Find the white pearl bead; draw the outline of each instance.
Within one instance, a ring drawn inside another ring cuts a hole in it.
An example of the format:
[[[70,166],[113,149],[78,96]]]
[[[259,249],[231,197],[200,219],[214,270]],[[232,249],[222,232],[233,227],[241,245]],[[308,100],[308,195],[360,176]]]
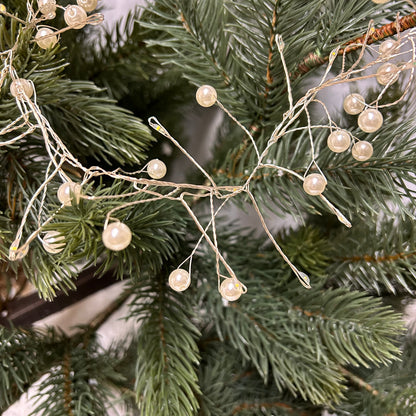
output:
[[[10,86],[10,93],[16,98],[21,100],[25,99],[25,94],[27,98],[31,98],[33,94],[33,88],[30,82],[27,80],[23,78],[19,78],[14,80],[13,80]]]
[[[324,176],[320,174],[310,174],[305,177],[303,184],[303,187],[305,192],[310,195],[315,196],[319,195],[323,193],[326,187],[327,182]]]
[[[39,29],[35,36],[35,40],[38,46],[42,49],[47,49],[54,46],[58,41],[58,39],[56,35],[51,36],[54,32],[52,29],[45,27]]]
[[[365,101],[363,97],[359,94],[355,93],[346,96],[343,103],[343,107],[346,113],[352,115],[356,115],[362,112],[365,106]]]
[[[223,298],[229,301],[233,301],[238,300],[241,296],[243,292],[243,287],[241,283],[235,278],[227,278],[221,283],[220,288],[220,293]]]
[[[127,225],[120,222],[115,222],[110,224],[109,224],[102,234],[102,239],[105,246],[109,249],[113,251],[120,251],[126,248],[130,243],[132,238],[132,234],[130,229]]]
[[[350,134],[345,130],[337,130],[335,131],[334,131],[328,136],[327,143],[328,146],[333,152],[338,153],[342,152],[348,149],[350,145],[351,139]]]
[[[382,56],[386,56],[386,57],[394,53],[395,53],[399,52],[400,48],[400,44],[399,42],[392,39],[387,39],[387,40],[381,43],[379,47],[379,52]]]
[[[388,62],[379,67],[376,74],[376,78],[379,84],[384,85],[391,83],[391,84],[397,81],[399,76],[398,72],[398,68],[395,64]]]
[[[94,10],[97,6],[98,2],[98,0],[77,0],[77,4],[83,8],[86,12],[90,12]]]
[[[154,179],[159,179],[163,178],[166,174],[167,170],[165,163],[161,161],[158,159],[153,159],[148,163],[147,167],[147,171],[150,177]]]
[[[358,125],[361,130],[365,132],[370,133],[377,131],[381,127],[383,123],[383,116],[378,110],[374,109],[367,109],[360,114],[358,118]]]
[[[64,19],[67,25],[74,28],[75,29],[79,29],[83,28],[86,24],[87,14],[85,10],[82,7],[74,5],[69,5],[66,9],[64,13]]]
[[[79,203],[81,192],[81,185],[73,182],[66,182],[61,185],[58,189],[57,194],[58,199],[62,204],[66,206],[70,206],[74,196],[75,198],[76,203]]]
[[[65,237],[58,232],[56,231],[48,231],[43,238],[43,248],[48,252],[52,254],[56,254],[60,252],[64,249],[65,245],[64,241]]]
[[[56,5],[56,0],[38,0],[38,7],[40,12],[44,15],[54,14],[56,10],[57,6]]]
[[[177,269],[170,273],[169,278],[169,286],[174,290],[178,292],[181,292],[187,289],[191,283],[191,279],[189,274],[186,270],[182,269]]]
[[[215,104],[217,100],[217,93],[214,87],[213,87],[209,85],[204,85],[200,87],[199,87],[196,93],[196,100],[198,104],[204,107],[209,107]]]
[[[372,144],[366,141],[359,141],[354,144],[354,145],[352,149],[352,157],[358,161],[365,161],[372,157],[373,151],[373,149]]]

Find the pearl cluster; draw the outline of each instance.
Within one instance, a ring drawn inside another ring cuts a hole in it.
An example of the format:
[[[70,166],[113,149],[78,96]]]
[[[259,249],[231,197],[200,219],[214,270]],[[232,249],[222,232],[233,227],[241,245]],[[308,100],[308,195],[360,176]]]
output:
[[[361,130],[367,133],[372,133],[377,131],[383,124],[383,117],[380,111],[374,108],[369,108],[365,109],[366,105],[364,97],[357,93],[354,93],[347,96],[344,100],[343,106],[346,113],[352,115],[358,115],[358,125]],[[370,142],[357,140],[352,147],[351,151],[352,157],[358,161],[365,161],[372,157],[373,152],[373,148]]]
[[[66,7],[58,6],[55,0],[37,0],[38,8],[38,12],[40,16],[38,20],[50,20],[56,18],[56,10],[58,7],[64,9],[64,19],[69,28],[80,29],[84,27],[87,23],[92,24],[97,24],[102,22],[103,16],[99,14],[95,15],[95,19],[87,22],[87,12],[93,11],[97,6],[99,0],[77,0],[77,5],[70,5]],[[34,37],[35,43],[42,49],[48,49],[53,47],[58,43],[60,31],[54,30],[54,27],[44,26],[36,26],[37,31]],[[23,78],[15,78],[10,85],[10,94],[18,100],[23,101],[32,97],[34,93],[34,89],[31,81]],[[4,9],[6,8],[2,5]]]
[[[364,132],[369,133],[373,133],[380,129],[383,123],[383,116],[379,110],[375,108],[367,108],[364,97],[357,93],[353,93],[346,96],[343,102],[343,107],[345,112],[350,115],[358,115],[358,127]],[[327,140],[327,144],[330,150],[336,153],[340,153],[349,149],[351,142],[351,136],[349,132],[343,129],[338,129],[331,132]],[[392,84],[398,80],[399,74],[399,70],[397,66],[390,62],[386,62],[379,67],[376,74],[376,78],[379,84],[384,86]],[[326,184],[326,180],[324,176],[320,174],[310,174],[304,178],[303,188],[307,194],[314,195],[320,195],[325,190]],[[371,158],[373,154],[373,147],[370,142],[362,140],[357,140],[352,147],[351,151],[352,157],[358,161],[362,162]],[[379,54],[383,57],[387,58],[398,51],[400,46],[398,42],[391,39],[382,42],[379,48]],[[376,3],[384,3],[388,0],[372,0]]]
[[[64,19],[68,27],[75,29],[82,29],[87,23],[87,12],[93,11],[97,6],[99,0],[77,0],[77,5],[70,5],[64,8]],[[54,28],[43,26],[37,27],[37,32],[35,36],[35,41],[41,49],[47,49],[55,46],[58,42],[58,37],[55,33]],[[50,20],[56,18],[56,9],[62,6],[57,6],[56,0],[37,0],[38,10],[41,16],[42,20]]]
[[[219,291],[224,300],[231,301],[237,301],[246,290],[245,286],[236,278],[232,277],[233,278],[225,278],[222,282],[220,286]],[[169,281],[169,285],[174,291],[181,292],[185,290],[189,287],[191,282],[191,278],[189,272],[181,268],[178,268],[170,273],[168,281]]]

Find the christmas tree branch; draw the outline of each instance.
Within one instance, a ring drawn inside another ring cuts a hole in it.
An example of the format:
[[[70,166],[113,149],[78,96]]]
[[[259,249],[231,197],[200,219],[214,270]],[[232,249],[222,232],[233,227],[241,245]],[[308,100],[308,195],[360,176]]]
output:
[[[192,37],[196,41],[203,52],[207,58],[213,65],[217,72],[221,74],[225,86],[229,86],[231,82],[230,81],[230,76],[226,72],[219,64],[210,54],[206,49],[202,47],[202,42],[199,41],[197,36],[195,32],[191,29],[190,24],[187,19],[183,12],[181,10],[180,15],[180,19],[182,23],[184,28]]]
[[[370,45],[385,38],[392,36],[398,32],[402,32],[411,28],[416,27],[416,11],[397,20],[372,31],[369,36],[367,33],[346,43],[339,49],[338,54],[340,56],[357,50],[362,48],[365,39],[367,38],[366,45]],[[311,53],[303,59],[299,64],[296,72],[293,72],[292,79],[295,79],[307,73],[313,69],[322,65],[328,62],[331,56],[329,55],[322,57],[315,53]]]

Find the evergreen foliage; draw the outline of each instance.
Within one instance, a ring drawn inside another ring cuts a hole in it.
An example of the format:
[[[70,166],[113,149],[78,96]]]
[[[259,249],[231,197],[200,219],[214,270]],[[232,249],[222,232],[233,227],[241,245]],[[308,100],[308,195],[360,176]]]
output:
[[[207,243],[201,242],[191,263],[192,286],[184,293],[173,292],[167,285],[169,274],[191,253],[201,234],[178,201],[164,199],[147,203],[129,182],[98,176],[82,189],[87,198],[61,209],[56,194],[60,181],[51,181],[45,196],[46,214],[55,216],[43,231],[55,230],[65,237],[65,250],[53,255],[45,252],[40,241],[31,242],[29,254],[17,263],[8,261],[8,252],[27,204],[51,167],[42,136],[35,131],[14,144],[0,149],[0,275],[10,289],[17,274],[23,272],[42,298],[52,301],[59,289],[71,296],[79,272],[92,267],[97,278],[111,270],[115,279],[130,279],[123,295],[90,322],[69,337],[56,329],[42,330],[0,327],[0,408],[3,412],[34,384],[38,384],[32,415],[57,416],[107,415],[118,401],[127,406],[124,414],[146,416],[318,416],[326,409],[340,416],[406,416],[416,413],[414,372],[416,361],[414,336],[404,328],[402,310],[388,304],[412,302],[416,287],[414,227],[415,199],[415,125],[411,95],[396,106],[382,109],[386,123],[377,133],[367,135],[355,128],[356,118],[342,116],[342,96],[334,117],[337,124],[374,144],[374,157],[359,163],[348,154],[334,154],[326,148],[327,129],[313,131],[318,163],[329,181],[325,195],[353,221],[352,230],[339,225],[319,198],[306,196],[297,176],[261,168],[249,186],[257,201],[280,215],[289,213],[305,224],[275,236],[289,258],[311,277],[312,290],[303,288],[266,238],[217,218],[218,236],[207,230],[248,291],[238,302],[225,302],[217,292],[216,257]],[[251,132],[260,151],[265,148],[272,132],[288,109],[288,87],[275,40],[281,34],[285,43],[284,53],[296,101],[324,70],[319,67],[298,72],[308,56],[326,57],[333,48],[364,35],[372,18],[376,28],[412,11],[407,1],[395,0],[379,6],[368,0],[156,0],[142,9],[134,10],[99,40],[92,29],[62,33],[61,45],[41,51],[33,41],[34,31],[5,15],[0,15],[0,49],[8,49],[18,41],[13,64],[19,77],[30,79],[35,85],[37,103],[65,145],[87,166],[99,164],[107,169],[141,169],[150,155],[161,156],[162,150],[142,120],[154,114],[179,137],[185,137],[185,116],[194,86],[213,84],[223,105]],[[223,119],[212,159],[205,167],[220,185],[241,185],[258,162],[252,144],[234,122]],[[306,123],[302,116],[268,153],[271,162],[304,175],[311,158],[308,131],[296,129]],[[103,350],[94,334],[101,324],[121,305],[127,305],[127,317],[140,324],[130,340]],[[106,249],[100,238],[107,213],[123,203],[134,203],[113,214],[132,229],[132,243],[124,250],[116,252]],[[0,91],[0,130],[20,114],[9,91],[11,80],[7,75]],[[6,10],[22,19],[27,18],[26,0],[9,0]],[[34,205],[23,232],[28,235],[38,227],[38,203]],[[195,212],[206,213],[205,198],[185,198]],[[384,98],[389,102],[399,97],[405,84],[399,84]],[[68,164],[63,170],[76,182],[83,174]],[[311,112],[314,124],[322,123],[319,110]],[[358,55],[354,51],[345,58],[348,66]],[[191,171],[193,184],[201,178]],[[17,133],[0,136],[7,141]],[[161,189],[148,186],[149,193]]]

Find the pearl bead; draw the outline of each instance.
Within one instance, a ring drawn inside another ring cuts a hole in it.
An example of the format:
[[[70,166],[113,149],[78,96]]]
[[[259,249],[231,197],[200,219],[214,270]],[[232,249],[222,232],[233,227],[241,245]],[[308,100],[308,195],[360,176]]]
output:
[[[74,195],[76,203],[79,203],[81,192],[81,185],[73,182],[66,182],[61,185],[58,189],[57,194],[58,199],[62,204],[66,206],[70,206]]]
[[[186,270],[182,269],[175,269],[169,276],[169,286],[174,290],[178,292],[182,292],[188,288],[191,282],[191,279],[189,274]]]
[[[372,0],[374,3],[379,4],[384,4],[388,2],[389,1],[391,0]]]
[[[399,51],[400,47],[400,46],[399,42],[392,39],[387,39],[387,40],[381,43],[379,47],[379,53],[383,56],[388,56]]]
[[[54,32],[53,30],[46,27],[42,27],[44,28],[40,28],[36,34],[35,39],[36,42],[41,49],[47,49],[54,46],[58,41],[58,39],[56,35],[52,36]]]
[[[229,301],[233,301],[238,300],[243,292],[243,287],[241,283],[235,278],[227,278],[221,283],[220,288],[220,293],[223,298]]]
[[[130,243],[132,238],[132,234],[130,228],[126,225],[120,222],[115,222],[110,224],[109,224],[102,234],[102,239],[105,246],[109,249],[113,251],[120,251],[126,248]]]
[[[391,83],[391,84],[397,81],[399,75],[398,72],[398,68],[395,64],[387,62],[379,67],[376,74],[376,78],[379,84],[384,85]]]
[[[26,97],[24,96],[25,94],[27,98],[31,98],[33,94],[33,88],[31,83],[27,80],[23,78],[19,78],[14,80],[13,80],[10,86],[10,92],[14,97],[18,99],[22,100]]]
[[[149,162],[147,167],[147,171],[150,177],[154,179],[159,179],[163,178],[166,174],[167,170],[165,163],[157,159],[154,159]]]
[[[350,145],[351,139],[350,134],[345,130],[337,130],[335,131],[334,131],[328,136],[327,143],[328,146],[333,152],[338,153],[342,152],[348,149]]]
[[[65,245],[64,241],[65,237],[58,232],[56,231],[48,231],[43,238],[43,248],[48,252],[52,254],[56,254],[60,252],[64,249]]]
[[[346,113],[352,115],[356,115],[362,112],[365,106],[365,100],[360,94],[354,93],[345,97],[343,105],[343,107]]]
[[[198,104],[204,107],[209,107],[215,104],[217,100],[217,93],[214,87],[213,87],[209,85],[204,85],[200,87],[199,87],[196,93],[196,100]]]
[[[77,4],[83,8],[86,12],[90,12],[94,10],[97,6],[98,2],[98,0],[77,0]]]
[[[54,14],[56,10],[57,6],[56,5],[56,0],[38,0],[38,7],[40,12],[45,15]]]
[[[74,5],[71,5],[66,8],[64,15],[64,19],[67,25],[74,28],[75,29],[79,29],[83,28],[86,24],[87,14],[85,10],[82,7]]]
[[[327,182],[324,176],[320,174],[310,174],[305,177],[303,184],[303,188],[306,193],[310,195],[316,196],[322,194],[324,191],[326,187]]]
[[[358,118],[358,125],[361,130],[365,132],[370,133],[377,131],[381,127],[383,123],[383,116],[378,110],[374,109],[367,109],[360,114]]]
[[[354,144],[354,145],[352,149],[352,157],[358,161],[365,161],[369,159],[372,155],[373,153],[373,149],[372,144],[366,141],[359,141]]]

